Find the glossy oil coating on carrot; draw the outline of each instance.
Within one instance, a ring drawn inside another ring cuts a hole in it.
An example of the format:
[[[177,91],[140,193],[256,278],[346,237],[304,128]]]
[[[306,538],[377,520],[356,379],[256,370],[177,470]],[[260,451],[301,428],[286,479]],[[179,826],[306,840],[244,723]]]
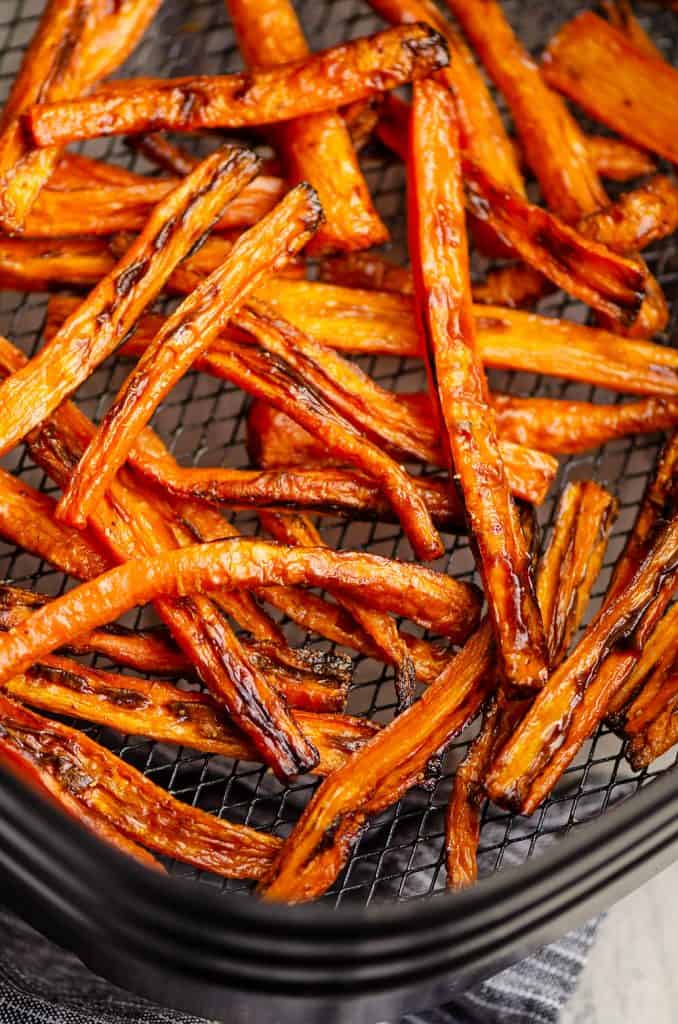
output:
[[[451,98],[442,87],[431,81],[415,84],[411,136],[411,158],[408,168],[409,227],[417,309],[433,394],[439,402],[438,418],[451,472],[458,481],[497,640],[505,678],[517,686],[532,688],[545,682],[547,665],[543,630],[528,569],[528,557],[516,509],[513,504],[497,442],[493,411],[489,408],[487,386],[475,343],[475,327],[472,312],[460,161],[455,149],[457,142],[456,118]]]
[[[201,354],[252,289],[269,273],[273,272],[302,248],[315,231],[321,215],[316,194],[308,185],[300,185],[290,192],[274,211],[238,240],[225,262],[190,295],[167,321],[122,387],[72,477],[59,505],[59,513],[65,521],[82,526],[126,458],[138,434],[146,424],[161,401]]]
[[[361,249],[387,241],[388,233],[373,206],[368,188],[359,166],[347,125],[338,112],[331,110],[285,123],[274,135],[275,145],[283,160],[291,185],[308,180],[318,193],[325,217],[308,251]],[[272,67],[308,57],[310,51],[291,0],[261,0],[254,5],[245,0],[225,0],[244,60],[249,67]]]
[[[537,592],[547,636],[552,667],[561,662],[584,613],[593,585],[600,569],[609,534],[615,518],[616,504],[610,495],[591,481],[571,483],[561,498],[554,527],[537,575]],[[477,857],[482,808],[485,798],[484,781],[495,755],[513,734],[531,706],[532,698],[518,699],[508,691],[504,690],[495,695],[485,710],[482,727],[463,761],[456,771],[446,817],[446,862],[449,888],[462,889],[476,881],[478,870]]]
[[[585,11],[562,27],[550,43],[545,53],[542,70],[547,82],[573,100],[595,119],[612,128],[626,139],[675,163],[678,159],[678,139],[675,128],[678,112],[678,72],[666,62],[651,56],[629,39],[627,35],[590,11]]]
[[[36,778],[62,809],[105,838],[110,827],[131,842],[140,844],[156,852],[227,877],[260,878],[281,846],[278,839],[242,825],[234,825],[175,799],[132,767],[76,730],[44,718],[0,694],[0,753],[25,777]]]
[[[606,203],[606,195],[588,154],[582,131],[562,100],[548,89],[541,77],[539,70],[513,32],[497,0],[447,0],[448,5],[454,13],[490,75],[507,100],[527,161],[538,180],[547,205],[567,222],[574,222]]]
[[[87,287],[95,285],[113,269],[115,261],[105,240],[95,239],[55,239],[47,241],[0,236],[0,287],[7,290],[28,291],[46,291],[58,284],[67,284],[78,287]]]
[[[262,884],[262,894],[265,899],[294,903],[315,898],[330,886],[347,860],[353,841],[357,838],[368,815],[383,810],[424,778],[428,759],[447,745],[475,715],[490,692],[493,681],[494,649],[491,626],[486,621],[456,656],[451,659],[435,682],[416,703],[387,726],[341,769],[326,780],[314,794]]]
[[[258,752],[229,722],[226,714],[207,696],[198,692],[181,690],[169,683],[116,674],[89,667],[63,657],[49,656],[22,675],[16,676],[5,685],[5,692],[10,696],[39,710],[98,723],[126,735],[142,736],[161,742],[185,746],[203,752],[255,762],[259,760]],[[351,753],[359,749],[379,728],[367,720],[345,715],[320,715],[310,712],[297,712],[300,725],[316,745],[321,759],[314,771],[324,775],[340,767]]]
[[[448,63],[448,51],[442,38],[428,27],[416,25],[388,30],[371,37],[358,39],[283,66],[231,75],[142,80],[136,89],[132,79],[92,96],[66,103],[35,105],[26,116],[26,127],[35,145],[42,146],[101,136],[162,130],[191,131],[199,129],[269,124],[327,111],[427,75]]]
[[[370,599],[374,608],[398,613],[459,642],[476,626],[480,607],[476,588],[412,563],[396,562],[373,555],[319,548],[292,548],[246,538],[237,538],[165,552],[162,556],[124,563],[37,610],[28,619],[0,637],[0,681],[30,666],[36,659],[79,636],[113,620],[133,606],[160,597],[178,597],[201,594],[221,587],[255,589],[271,585],[320,587]]]
[[[579,232],[622,254],[642,249],[673,233],[678,226],[678,188],[672,178],[664,175],[657,175],[636,189],[623,193],[617,201],[586,217],[577,224]]]
[[[630,708],[624,730],[629,739],[626,755],[634,771],[640,771],[648,766],[678,743],[678,667],[676,654],[674,649],[657,665],[655,670]]]
[[[154,210],[140,236],[108,276],[101,281],[69,318],[57,335],[22,369],[0,385],[0,452],[7,451],[50,414],[119,344],[148,303],[153,300],[176,265],[206,232],[228,201],[257,173],[258,160],[247,150],[230,150],[210,156]]]
[[[666,606],[660,595],[667,585],[675,586],[678,569],[678,514],[657,534],[647,556],[625,588],[602,609],[570,656],[551,677],[516,733],[499,754],[488,777],[487,789],[493,800],[531,814],[550,791],[582,743],[605,712],[605,702],[598,696],[613,665],[617,681],[627,678],[638,656],[624,652],[623,641],[650,609]],[[597,716],[591,721],[590,704],[597,703]],[[581,726],[586,720],[586,732]]]
[[[556,285],[622,326],[630,326],[638,316],[644,295],[647,272],[639,262],[619,255],[601,244],[585,238],[549,212],[498,186],[480,166],[464,159],[463,169],[467,208],[505,239],[528,265],[533,266]]]
[[[601,135],[588,135],[585,140],[590,159],[596,168],[600,176],[615,181],[623,182],[652,173],[655,169],[655,165],[650,156],[642,149],[623,140]]]

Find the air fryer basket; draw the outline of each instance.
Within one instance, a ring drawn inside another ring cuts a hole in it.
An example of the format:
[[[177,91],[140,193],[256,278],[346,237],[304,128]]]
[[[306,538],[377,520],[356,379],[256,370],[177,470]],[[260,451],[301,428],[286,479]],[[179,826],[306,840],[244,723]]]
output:
[[[581,752],[555,793],[530,820],[489,807],[485,812],[480,851],[482,880],[474,892],[422,903],[420,899],[444,890],[443,817],[453,771],[473,734],[473,728],[449,751],[442,774],[432,791],[415,790],[368,826],[340,878],[318,907],[295,911],[262,907],[246,897],[249,887],[172,864],[167,867],[183,881],[141,880],[137,870],[74,829],[7,777],[2,780],[1,856],[7,880],[3,895],[41,927],[72,945],[101,971],[151,995],[204,1012],[234,1011],[236,1005],[213,993],[223,985],[257,990],[259,999],[280,995],[293,984],[294,972],[249,983],[246,969],[227,971],[228,953],[220,946],[221,983],[203,974],[195,987],[166,984],[181,974],[156,957],[158,979],[126,936],[137,907],[146,906],[147,940],[160,942],[160,915],[173,905],[172,941],[188,943],[200,906],[204,928],[193,935],[196,943],[217,941],[226,916],[235,947],[239,932],[256,934],[248,970],[282,956],[278,946],[266,953],[267,940],[315,937],[337,956],[337,980],[348,970],[353,996],[406,986],[408,950],[396,951],[397,941],[408,935],[414,984],[444,973],[459,986],[492,969],[624,891],[668,858],[678,812],[675,752],[640,774],[628,768],[619,739],[603,727]],[[312,779],[284,786],[257,765],[228,761],[91,727],[87,731],[178,797],[233,820],[286,835],[314,788]],[[232,387],[192,373],[169,395],[154,423],[181,463],[245,466],[246,396]],[[124,70],[125,75],[216,73],[239,68],[239,58],[222,0],[165,0],[156,20]],[[593,477],[619,496],[621,511],[589,612],[595,612],[628,532],[657,452],[660,438],[644,437],[613,442],[596,452],[563,460],[553,493],[539,513],[547,529],[559,494],[569,480]],[[379,23],[363,0],[297,0],[296,5],[314,49],[375,30]],[[375,145],[365,152],[364,167],[379,210],[391,229],[393,255],[405,257],[404,170]],[[0,5],[0,92],[5,97],[44,0],[5,0]],[[323,520],[323,535],[333,545],[409,559],[411,551],[396,525]],[[385,723],[394,711],[393,673],[367,658],[358,658],[349,710]],[[505,7],[522,39],[538,52],[557,26],[581,6],[569,0],[556,4],[507,0]],[[47,297],[1,293],[0,331],[31,353],[39,342]],[[618,397],[601,390],[528,374],[493,373],[493,386],[519,394],[612,401]],[[0,577],[50,593],[60,593],[67,581],[47,564],[0,543]],[[81,387],[77,397],[87,413],[98,420],[127,370],[113,358]],[[678,253],[671,238],[645,254],[674,309],[666,340],[673,336],[678,308]],[[367,358],[360,362],[381,384],[409,391],[423,382],[420,363],[389,358]],[[676,59],[675,14],[649,5],[640,11],[669,60]],[[394,944],[385,958],[402,969],[362,987],[356,949],[367,963],[389,936]],[[448,537],[447,556],[436,566],[462,578],[472,578],[473,566],[466,538]],[[149,170],[120,140],[99,139],[85,148],[90,155]],[[482,954],[466,934],[445,932],[463,911],[464,918],[504,936]],[[4,462],[23,478],[49,492],[54,488],[20,448]],[[446,936],[448,961],[416,944],[423,914],[434,934]],[[587,311],[561,294],[542,303],[548,314],[582,319]],[[343,990],[309,977],[296,993],[336,1001]],[[51,881],[63,887],[58,901],[48,894],[55,863],[37,856],[33,839],[52,850],[60,869]],[[100,928],[97,891],[117,894]],[[511,894],[539,892],[542,915],[528,901],[510,906]],[[516,921],[527,912],[525,933],[511,938],[506,921]],[[353,930],[353,957],[343,959],[338,945]],[[236,519],[246,533],[258,529],[255,515]],[[305,638],[289,626],[293,639],[318,644],[318,638]],[[501,868],[536,861],[491,879]],[[580,873],[570,878],[575,850]],[[372,904],[396,903],[406,905],[373,909]],[[141,611],[128,622],[148,621]],[[620,812],[609,808],[626,799]],[[119,956],[126,941],[125,967]]]

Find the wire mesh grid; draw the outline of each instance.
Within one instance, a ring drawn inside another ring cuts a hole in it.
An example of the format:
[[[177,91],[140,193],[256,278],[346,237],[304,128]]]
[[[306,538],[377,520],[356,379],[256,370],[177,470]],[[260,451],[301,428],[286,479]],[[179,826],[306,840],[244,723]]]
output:
[[[448,751],[441,774],[432,789],[414,789],[394,807],[370,822],[339,880],[325,899],[333,902],[411,899],[443,889],[443,819],[453,771],[473,735],[473,727]],[[259,765],[232,761],[76,723],[177,797],[223,816],[283,835],[288,833],[316,785],[309,777],[284,787]],[[526,820],[491,807],[485,809],[480,851],[481,875],[536,855],[557,836],[598,815],[662,773],[677,768],[678,758],[672,753],[643,773],[633,773],[624,759],[621,741],[604,727],[584,747],[554,794],[532,818]],[[191,373],[172,391],[153,424],[182,464],[248,466],[245,444],[246,396],[234,387]],[[239,69],[240,60],[222,0],[165,0],[156,20],[121,74],[177,75],[196,72],[215,73]],[[616,493],[621,509],[588,614],[595,613],[635,515],[661,439],[646,436],[614,442],[586,455],[562,460],[555,488],[540,512],[540,522],[548,530],[559,493],[568,481],[592,477]],[[314,49],[372,31],[380,25],[363,0],[297,0],[297,8]],[[382,151],[375,148],[366,151],[364,169],[378,208],[391,231],[393,255],[405,257],[404,171]],[[7,92],[43,6],[43,0],[6,0],[0,3],[0,98]],[[410,548],[396,525],[322,520],[323,535],[332,546],[365,550],[391,557],[412,558]],[[368,658],[355,657],[355,674],[348,710],[386,723],[395,707],[392,672]],[[47,297],[0,293],[0,330],[29,353],[39,346]],[[537,52],[560,23],[578,10],[578,3],[513,3],[504,5],[524,43]],[[492,373],[492,386],[515,394],[611,401],[620,397],[591,387],[520,373]],[[0,542],[0,577],[55,595],[72,584],[51,566]],[[98,421],[128,368],[111,358],[78,390],[77,400],[86,413]],[[385,387],[410,391],[424,383],[419,362],[390,358],[360,359],[361,365]],[[674,337],[678,303],[678,249],[670,239],[646,254],[649,265],[663,285],[674,312],[664,342]],[[670,61],[678,57],[672,14],[649,6],[642,17]],[[118,139],[100,139],[86,146],[84,152],[138,170],[152,170]],[[435,567],[466,579],[473,578],[473,563],[466,539],[446,536],[447,554]],[[20,448],[4,463],[32,485],[50,494],[55,489]],[[587,311],[560,293],[543,302],[543,312],[583,320]],[[248,888],[173,864],[171,870],[230,892]],[[257,518],[251,514],[236,517],[242,532],[257,533]],[[294,641],[323,646],[318,637],[305,637],[289,623],[285,625]],[[148,621],[148,611],[141,610],[125,619],[133,627]],[[92,662],[99,667],[112,667],[100,654]]]

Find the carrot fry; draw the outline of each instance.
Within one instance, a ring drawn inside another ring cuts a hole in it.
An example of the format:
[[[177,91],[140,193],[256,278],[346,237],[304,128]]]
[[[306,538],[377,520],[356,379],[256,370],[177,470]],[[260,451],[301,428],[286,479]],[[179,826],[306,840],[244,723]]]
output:
[[[578,223],[578,229],[580,233],[622,254],[642,249],[673,233],[678,226],[678,188],[672,179],[663,175],[657,175],[639,188],[622,194],[619,200],[586,217]]]
[[[48,720],[0,694],[0,755],[17,768],[22,776],[35,780],[63,810],[103,838],[113,842],[115,836],[123,836],[128,853],[130,840],[161,854],[228,877],[260,878],[280,846],[279,840],[242,825],[234,825],[175,799],[132,767],[78,731]]]
[[[87,44],[86,55],[89,81],[96,81],[106,77],[118,68],[132,52],[156,13],[163,0],[117,0],[109,14],[101,19]]]
[[[606,195],[588,156],[581,130],[561,99],[550,92],[542,80],[538,69],[514,34],[497,2],[485,0],[446,0],[493,80],[506,98],[528,162],[539,181],[546,203],[566,221],[574,222],[606,203]]]
[[[610,249],[584,237],[545,210],[498,186],[480,166],[464,159],[463,168],[467,207],[481,221],[485,222],[507,241],[526,263],[540,271],[556,285],[623,326],[631,326],[638,314],[643,300],[647,271],[638,262],[615,254]]]
[[[477,305],[474,310],[479,353],[486,367],[517,370],[566,378],[629,394],[674,397],[678,394],[678,353],[671,347],[623,338],[608,331],[588,327],[572,322],[499,307]],[[266,286],[261,297],[275,308],[277,314],[311,336],[337,351],[410,357],[421,355],[411,299],[391,294],[365,291],[309,282],[285,281],[277,278],[275,288]],[[63,313],[74,308],[74,299],[55,295],[49,301],[47,336],[63,321]],[[130,352],[140,351],[161,325],[161,320],[148,315],[140,321]]]
[[[94,182],[103,187],[110,186],[137,186],[150,183],[155,183],[158,179],[150,179],[145,175],[131,171],[127,168],[101,160],[94,159],[84,155],[66,151],[62,154],[47,184],[48,190],[65,191],[73,191],[79,189],[91,189]]]
[[[572,654],[552,676],[516,732],[499,754],[490,772],[487,782],[488,794],[494,800],[530,815],[551,790],[581,745],[604,714],[611,693],[625,681],[637,662],[637,653],[623,649],[623,640],[636,629],[643,635],[665,608],[675,587],[678,568],[678,515],[674,515],[658,533],[647,555],[627,585],[603,607]]]
[[[295,586],[317,586],[370,599],[375,609],[397,612],[458,642],[477,624],[479,605],[476,588],[414,564],[391,561],[374,555],[334,551],[323,548],[289,548],[252,539],[234,539],[189,547],[116,567],[35,611],[31,617],[0,637],[0,681],[4,681],[63,644],[113,620],[133,606],[160,597],[177,597],[222,588],[258,588],[272,585]]]
[[[149,302],[153,300],[178,262],[199,240],[226,204],[256,173],[257,157],[243,150],[216,154],[205,161],[152,213],[142,234],[113,270],[75,311],[55,337],[22,369],[0,385],[0,452],[6,452],[49,415],[120,342]]]
[[[600,570],[607,541],[616,513],[616,502],[601,488],[589,481],[570,484],[562,496],[552,534],[537,575],[537,593],[547,635],[552,666],[561,662],[583,615],[594,582]],[[449,887],[456,889],[464,888],[477,880],[478,868],[477,859],[485,776],[496,754],[518,727],[532,703],[531,698],[518,700],[507,691],[502,691],[489,702],[484,714],[482,727],[456,772],[446,817],[446,862]]]
[[[422,346],[426,352],[432,393],[438,402],[438,416],[450,469],[458,481],[497,640],[500,659],[507,680],[520,687],[537,687],[545,681],[547,669],[546,651],[542,626],[528,570],[528,557],[515,506],[512,501],[497,441],[493,414],[487,403],[488,393],[483,369],[475,348],[475,326],[472,314],[460,163],[455,164],[456,122],[452,99],[437,83],[430,81],[415,83],[411,135],[411,159],[409,164],[410,246],[413,257],[416,308],[422,328]]]
[[[665,61],[651,57],[618,29],[589,11],[585,11],[562,27],[550,43],[544,55],[542,72],[549,84],[573,100],[594,118],[614,129],[624,138],[673,162],[678,162],[678,148],[674,128],[678,114],[678,72]]]
[[[641,771],[673,747],[678,741],[678,716],[676,712],[678,703],[678,668],[675,650],[669,650],[659,663],[630,708],[625,726],[625,732],[630,741],[627,748],[627,757],[635,771]]]
[[[490,625],[486,620],[457,655],[450,659],[438,678],[418,701],[384,728],[339,770],[331,775],[316,791],[262,883],[262,896],[268,900],[299,902],[320,895],[334,880],[348,857],[352,842],[358,835],[368,815],[378,813],[423,779],[429,759],[448,744],[476,714],[491,691],[494,647]]]
[[[532,306],[554,289],[552,285],[536,268],[523,264],[515,264],[488,271],[484,283],[472,285],[473,298],[476,302],[513,308],[520,308]]]
[[[395,683],[399,712],[411,704],[414,695],[415,671],[406,643],[399,633],[395,622],[385,613],[374,610],[364,603],[344,597],[339,601],[371,639],[384,660],[396,666]],[[324,543],[320,535],[308,518],[298,514],[284,515],[263,511],[259,517],[264,529],[277,541],[293,546],[320,546]]]
[[[9,696],[49,713],[67,715],[98,723],[127,735],[144,736],[156,741],[186,746],[203,752],[256,762],[259,758],[258,750],[231,726],[223,712],[207,695],[193,691],[184,691],[169,683],[106,672],[83,665],[63,657],[48,656],[40,663],[36,663],[25,673],[9,680],[4,689]],[[376,733],[378,727],[366,720],[344,715],[319,715],[307,712],[296,712],[299,723],[317,747],[321,758],[314,771],[324,775],[341,766],[350,754]]]
[[[631,179],[653,173],[656,165],[645,151],[623,140],[605,136],[589,135],[584,138],[589,157],[601,177],[620,182],[625,182]]]
[[[663,55],[651,39],[634,14],[630,0],[603,0],[602,8],[608,21],[625,34],[634,45],[649,56],[663,60]]]
[[[69,284],[77,287],[94,285],[111,272],[115,264],[108,245],[105,241],[97,239],[76,239],[45,241],[0,236],[0,288],[21,291],[46,291],[56,284]]]
[[[126,141],[127,145],[143,154],[147,159],[172,175],[181,177],[191,173],[199,160],[186,150],[171,142],[162,133],[150,133],[142,136],[132,136]]]
[[[92,96],[64,103],[34,105],[26,116],[26,127],[35,145],[42,146],[101,136],[162,130],[191,131],[202,128],[235,127],[269,124],[328,111],[431,73],[449,62],[447,48],[439,35],[425,26],[415,25],[387,30],[372,37],[355,40],[280,67],[230,75],[141,80],[138,85],[131,79]]]
[[[342,118],[350,137],[355,152],[360,153],[370,140],[375,130],[378,121],[381,96],[377,95],[366,100],[360,100],[342,107],[340,111]]]
[[[0,534],[4,539],[25,549],[72,575],[78,576],[83,575],[82,567],[86,567],[85,575],[94,576],[104,571],[108,566],[91,542],[88,535],[58,522],[55,517],[56,503],[50,496],[39,492],[0,468]]]
[[[360,249],[385,242],[389,234],[373,207],[368,188],[359,166],[349,132],[340,114],[335,109],[287,122],[274,135],[274,140],[285,165],[290,184],[309,181],[317,191],[326,218],[309,247],[309,252]],[[232,20],[241,53],[249,67],[270,68],[309,57],[310,52],[291,0],[262,0],[254,6],[245,0],[225,0]]]

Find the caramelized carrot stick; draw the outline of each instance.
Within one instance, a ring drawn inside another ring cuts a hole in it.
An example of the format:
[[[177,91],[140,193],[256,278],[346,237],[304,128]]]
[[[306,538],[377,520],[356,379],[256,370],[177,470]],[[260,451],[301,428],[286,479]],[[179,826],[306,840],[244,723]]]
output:
[[[63,810],[103,838],[112,840],[112,832],[161,854],[228,877],[260,878],[280,846],[279,840],[242,825],[234,825],[175,799],[132,767],[76,730],[46,719],[0,694],[0,755],[17,768],[22,776],[37,780]]]
[[[409,165],[410,247],[413,258],[416,306],[422,329],[422,346],[426,352],[432,393],[438,401],[438,418],[451,472],[458,480],[497,641],[502,668],[508,681],[520,687],[537,687],[545,681],[547,665],[543,631],[528,570],[528,557],[516,509],[512,502],[498,446],[493,415],[487,403],[488,393],[483,369],[475,347],[475,326],[472,314],[460,163],[456,160],[457,130],[452,100],[440,85],[431,81],[415,83],[411,135],[411,157]]]
[[[347,127],[336,109],[287,122],[275,133],[274,140],[284,162],[290,184],[309,181],[317,191],[326,218],[310,246],[308,251],[361,249],[387,241],[388,233],[373,207],[368,188],[360,169]],[[233,23],[240,50],[248,67],[273,67],[308,58],[310,52],[291,0],[260,0],[254,6],[246,0],[226,0],[226,5]]]
[[[467,635],[477,622],[479,609],[476,588],[414,564],[391,561],[372,555],[317,548],[289,548],[252,539],[241,538],[167,551],[164,555],[125,563],[82,585],[34,612],[31,617],[0,637],[0,681],[4,681],[63,644],[113,620],[133,606],[160,597],[184,596],[221,588],[259,588],[271,585],[318,586],[369,599],[374,608],[404,615],[457,641]]]
[[[513,264],[487,272],[484,282],[474,284],[472,289],[475,302],[514,308],[520,308],[532,306],[554,289],[552,285],[536,268],[523,264]]]
[[[95,285],[113,269],[115,262],[106,241],[98,239],[55,239],[51,241],[41,241],[0,236],[0,288],[21,291],[46,291],[56,284],[68,284],[78,287]]]
[[[239,239],[226,261],[189,296],[168,320],[121,389],[73,475],[59,505],[59,515],[67,522],[82,526],[129,453],[137,436],[162,400],[212,341],[247,295],[267,274],[286,262],[288,256],[300,251],[315,229],[321,216],[316,194],[308,185],[301,185],[292,191],[271,214]]]
[[[624,33],[589,11],[585,11],[562,27],[550,43],[545,53],[542,72],[549,84],[573,100],[594,118],[611,127],[626,139],[673,162],[678,162],[678,143],[674,128],[678,114],[678,72],[665,61],[650,56]]]
[[[547,636],[552,666],[560,663],[582,618],[594,582],[599,572],[610,531],[616,515],[616,502],[601,488],[590,481],[571,483],[563,493],[552,534],[537,576],[537,593]],[[456,772],[446,818],[446,862],[449,888],[462,889],[476,881],[478,871],[477,852],[480,835],[481,813],[485,799],[484,784],[486,774],[497,752],[516,730],[532,703],[532,698],[518,700],[505,690],[494,697],[486,709],[481,729]]]
[[[656,665],[675,644],[676,629],[678,629],[678,605],[674,604],[659,621],[654,630],[647,639],[637,659],[632,671],[612,694],[606,708],[606,719],[611,728],[620,731],[623,727],[625,715],[640,692],[646,679]]]
[[[89,81],[93,82],[106,77],[122,64],[132,52],[156,13],[163,0],[117,0],[109,14],[101,18],[87,45],[86,55]]]
[[[585,139],[585,143],[590,159],[601,177],[621,182],[653,173],[655,166],[648,154],[641,149],[623,140],[606,136],[588,135]]]
[[[602,8],[608,21],[625,34],[634,45],[649,56],[663,60],[663,55],[653,42],[634,14],[630,0],[603,0]]]
[[[640,621],[643,634],[664,609],[675,587],[678,568],[678,514],[674,516],[658,533],[646,557],[625,588],[603,607],[572,654],[552,676],[517,731],[500,753],[489,774],[487,783],[488,793],[493,800],[531,814],[550,791],[584,740],[604,714],[610,691],[610,675],[616,688],[628,677],[637,659],[637,654],[626,652],[620,644]]]
[[[654,672],[629,710],[625,731],[630,741],[627,748],[627,757],[635,771],[641,771],[673,747],[678,741],[678,666],[675,651],[671,651],[657,666]]]
[[[110,274],[102,280],[70,317],[56,336],[22,369],[0,385],[0,452],[6,452],[54,410],[120,342],[149,302],[153,300],[176,265],[205,233],[227,203],[257,172],[257,158],[246,150],[218,153],[204,161],[151,215],[143,232]]]
[[[395,683],[399,712],[411,704],[414,693],[415,671],[406,643],[400,635],[394,620],[384,613],[373,609],[364,603],[343,597],[340,602],[371,639],[384,661],[396,666]],[[268,512],[261,512],[259,517],[263,527],[275,540],[293,546],[322,546],[324,542],[319,533],[307,517],[298,514],[284,515]]]
[[[26,127],[35,145],[42,146],[107,135],[145,132],[151,130],[193,131],[200,128],[236,127],[269,124],[328,111],[431,73],[449,62],[447,49],[440,36],[425,26],[416,25],[390,30],[350,42],[279,67],[230,75],[141,80],[136,87],[133,79],[89,97],[68,102],[33,106],[26,117]]]
[[[639,188],[622,194],[619,200],[586,217],[578,223],[578,229],[580,233],[622,254],[642,249],[673,233],[678,226],[678,188],[672,179],[664,175],[657,175]]]
[[[47,656],[43,661],[34,665],[25,673],[9,680],[4,689],[9,696],[49,713],[71,716],[100,724],[127,735],[144,736],[159,742],[186,746],[199,751],[255,762],[259,760],[258,751],[234,729],[221,709],[207,696],[198,692],[181,690],[169,683],[106,672],[83,665],[63,657]],[[314,770],[323,775],[339,768],[349,755],[375,734],[378,727],[367,720],[344,715],[321,715],[300,711],[295,714],[302,728],[311,737],[322,758]]]

